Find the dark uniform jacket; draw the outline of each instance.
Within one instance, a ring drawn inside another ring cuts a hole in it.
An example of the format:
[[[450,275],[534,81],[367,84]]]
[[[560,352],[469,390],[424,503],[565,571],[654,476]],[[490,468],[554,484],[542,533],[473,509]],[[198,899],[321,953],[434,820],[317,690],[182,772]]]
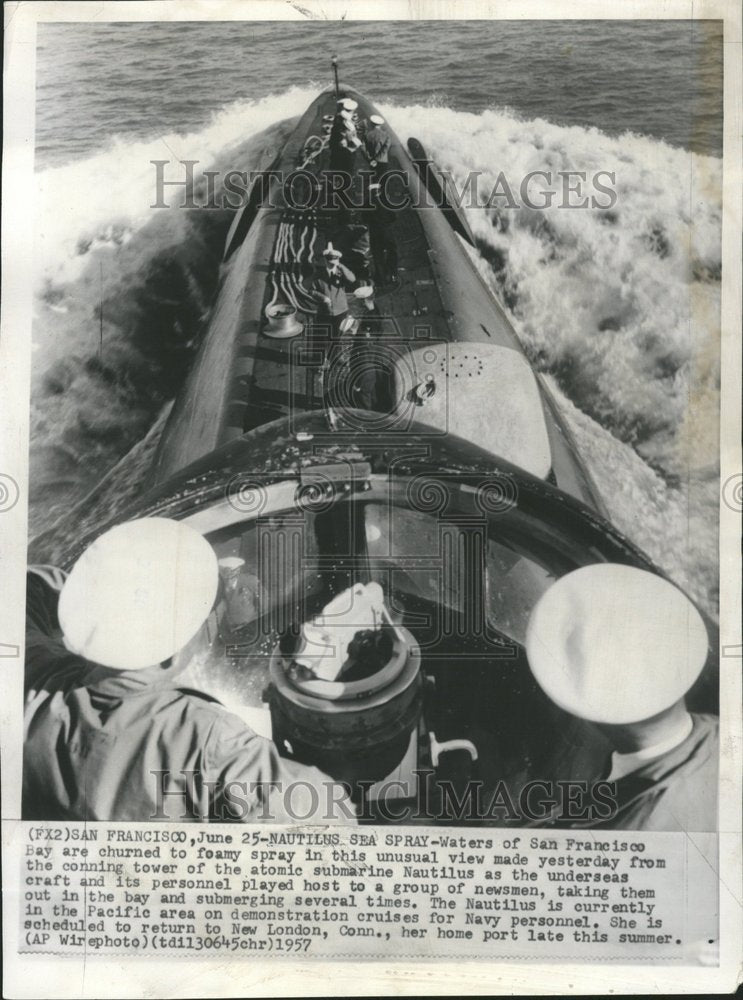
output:
[[[329,139],[329,147],[330,153],[329,166],[331,170],[340,171],[352,174],[354,170],[355,152],[343,143],[354,130],[349,130],[348,125],[342,115],[338,114],[334,120]]]
[[[354,274],[350,269],[339,263],[338,270],[333,274],[325,267],[318,271],[313,282],[313,291],[319,296],[326,296],[331,299],[330,307],[322,305],[322,310],[332,316],[339,316],[345,314],[348,310],[348,302],[345,290],[352,286],[356,280]]]
[[[693,726],[691,733],[680,745],[618,779],[616,783],[617,813],[607,825],[614,829],[699,832],[717,830],[717,797],[719,750],[719,718],[710,715],[692,714]]]
[[[354,820],[349,804],[335,805],[333,818],[326,818],[328,800],[342,795],[320,771],[281,758],[273,743],[253,733],[242,720],[205,695],[177,687],[178,678],[159,665],[136,671],[119,671],[96,665],[68,651],[63,644],[56,616],[57,591],[32,571],[28,583],[24,730],[23,819],[147,821],[153,819],[180,821],[211,819],[278,822]]]
[[[611,769],[611,755],[607,745],[604,769],[590,777],[576,752],[573,762],[565,756],[560,765],[561,779],[587,781],[589,804],[591,790],[599,784],[607,787],[602,794],[600,809],[573,821],[556,810],[542,821],[529,825],[637,830],[705,832],[717,830],[717,796],[719,749],[719,720],[716,716],[692,713],[693,730],[681,744],[612,782],[605,780]]]
[[[366,132],[365,139],[365,148],[370,159],[382,163],[388,163],[388,153],[391,141],[389,134],[384,127],[374,125]]]

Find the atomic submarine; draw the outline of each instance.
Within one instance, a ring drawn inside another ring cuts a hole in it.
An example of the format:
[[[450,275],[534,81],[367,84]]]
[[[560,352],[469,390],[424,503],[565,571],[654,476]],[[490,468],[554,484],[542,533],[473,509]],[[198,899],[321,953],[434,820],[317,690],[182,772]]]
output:
[[[548,700],[531,675],[524,648],[529,613],[553,581],[579,567],[607,561],[664,574],[614,526],[546,382],[530,365],[506,313],[474,265],[473,236],[450,180],[414,137],[403,144],[387,123],[388,159],[380,164],[365,154],[364,133],[380,113],[364,95],[339,82],[313,100],[267,171],[256,177],[226,236],[219,292],[195,362],[167,420],[148,469],[145,488],[76,535],[63,560],[67,569],[98,534],[120,521],[151,516],[181,519],[206,536],[220,560],[221,592],[205,628],[183,654],[189,660],[179,682],[216,698],[277,744],[280,752],[348,782],[379,822],[384,782],[418,803],[427,822],[436,821],[434,786],[462,790],[474,781],[518,791],[534,780],[590,780],[602,755],[601,736]],[[330,246],[354,275],[347,288],[348,314],[335,330],[312,292]],[[715,710],[716,631],[709,620],[709,661],[687,701],[698,710]],[[493,823],[519,823],[517,806],[506,804]],[[339,153],[337,125],[340,112],[348,127]]]

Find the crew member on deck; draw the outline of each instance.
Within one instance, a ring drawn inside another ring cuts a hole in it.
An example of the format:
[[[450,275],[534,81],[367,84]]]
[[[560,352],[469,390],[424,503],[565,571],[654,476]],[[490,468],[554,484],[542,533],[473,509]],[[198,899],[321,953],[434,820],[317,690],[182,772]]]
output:
[[[341,171],[353,176],[355,165],[355,154],[362,144],[356,129],[354,114],[357,103],[350,99],[345,99],[338,102],[339,106],[330,132],[329,143],[330,155],[329,166],[332,171]]]
[[[51,566],[31,567],[28,574],[24,729],[23,816],[24,820],[103,821],[191,820],[195,821],[354,822],[353,812],[339,789],[319,771],[281,758],[272,742],[255,734],[243,721],[206,694],[179,687],[179,677],[196,645],[204,641],[204,627],[218,593],[218,569],[215,551],[197,531],[168,518],[145,518],[114,527],[98,538],[82,555],[68,576]]]
[[[716,830],[719,744],[719,719],[713,715],[689,713],[684,699],[700,675],[708,656],[708,637],[702,617],[688,598],[671,583],[647,571],[624,565],[598,564],[580,568],[559,579],[543,594],[530,616],[526,645],[530,667],[539,685],[559,708],[595,726],[607,740],[607,758],[598,764],[595,779],[615,784],[616,811],[609,819],[576,821],[568,825],[619,829],[698,832]]]
[[[364,139],[365,147],[371,167],[375,170],[375,179],[379,180],[387,170],[389,157],[390,137],[385,127],[384,119],[376,114],[369,117],[370,126],[366,131]]]
[[[312,290],[313,297],[320,303],[318,315],[320,322],[326,321],[330,327],[331,348],[328,358],[329,364],[335,355],[343,321],[348,314],[349,308],[346,291],[351,289],[356,281],[356,276],[350,269],[341,263],[342,253],[329,242],[323,253],[325,265],[313,279]]]
[[[340,98],[337,103],[337,109],[339,113],[343,113],[346,117],[354,131],[358,132],[361,124],[358,113],[358,104],[353,98]]]
[[[371,255],[369,230],[359,212],[352,212],[349,217],[348,223],[342,235],[343,242],[347,250],[349,262],[358,281],[362,284],[368,284],[371,276]]]

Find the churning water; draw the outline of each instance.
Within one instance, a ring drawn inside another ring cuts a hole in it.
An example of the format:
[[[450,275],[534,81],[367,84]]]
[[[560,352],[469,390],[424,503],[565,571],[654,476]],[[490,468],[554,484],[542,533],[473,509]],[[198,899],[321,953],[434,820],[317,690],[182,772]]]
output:
[[[215,298],[228,211],[155,209],[155,159],[198,160],[198,169],[259,169],[328,79],[329,54],[338,51],[344,80],[375,100],[401,139],[416,135],[461,184],[475,170],[486,196],[500,175],[516,193],[523,176],[533,170],[613,172],[617,203],[610,208],[510,207],[503,200],[467,212],[479,245],[475,262],[507,308],[531,361],[548,376],[616,524],[713,613],[716,609],[721,191],[721,37],[713,22],[620,23],[490,22],[313,23],[42,25],[38,49],[36,263],[31,463],[31,534],[43,530],[79,499],[143,437],[182,383]]]

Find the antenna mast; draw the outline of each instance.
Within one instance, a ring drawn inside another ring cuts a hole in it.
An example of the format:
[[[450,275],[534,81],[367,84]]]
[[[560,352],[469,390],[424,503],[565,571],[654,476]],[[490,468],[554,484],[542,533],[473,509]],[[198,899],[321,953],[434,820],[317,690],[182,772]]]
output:
[[[333,69],[334,77],[335,95],[337,100],[339,97],[339,91],[338,68],[338,59],[337,55],[333,55],[331,59],[331,64]]]

